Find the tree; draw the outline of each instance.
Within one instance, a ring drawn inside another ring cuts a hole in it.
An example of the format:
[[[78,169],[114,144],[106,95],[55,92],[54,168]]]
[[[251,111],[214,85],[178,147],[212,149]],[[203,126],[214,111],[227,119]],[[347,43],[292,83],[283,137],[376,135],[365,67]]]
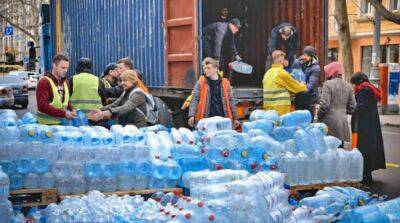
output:
[[[334,18],[337,22],[338,26],[339,48],[339,53],[344,70],[344,78],[349,81],[354,70],[353,65],[353,59],[351,43],[350,32],[349,22],[348,17],[346,0],[335,0]]]
[[[40,5],[45,2],[48,2],[45,0],[0,0],[0,18],[7,22],[16,29],[20,30],[23,33],[28,36],[34,41],[36,46],[40,45],[39,44],[40,10]]]
[[[381,0],[366,0],[376,9],[374,10],[378,10],[382,17],[383,17],[388,20],[397,24],[400,24],[400,15],[398,14],[393,13],[386,9],[382,4]]]

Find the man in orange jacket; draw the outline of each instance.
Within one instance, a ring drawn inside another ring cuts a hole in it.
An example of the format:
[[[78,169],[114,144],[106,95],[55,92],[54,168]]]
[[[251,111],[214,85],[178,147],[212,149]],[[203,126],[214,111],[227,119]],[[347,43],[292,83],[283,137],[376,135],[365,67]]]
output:
[[[215,116],[228,117],[234,122],[234,126],[237,127],[240,125],[236,112],[236,107],[231,95],[231,86],[228,79],[218,76],[218,70],[219,66],[217,60],[210,58],[205,58],[203,61],[203,69],[205,74],[200,77],[195,86],[193,92],[193,97],[190,104],[189,111],[189,117],[188,124],[193,127],[197,121],[203,118],[211,117]]]

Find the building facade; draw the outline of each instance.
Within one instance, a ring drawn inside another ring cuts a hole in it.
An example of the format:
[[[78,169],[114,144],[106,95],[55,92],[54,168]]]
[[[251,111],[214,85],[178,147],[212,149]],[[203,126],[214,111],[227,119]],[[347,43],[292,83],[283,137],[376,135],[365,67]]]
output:
[[[354,67],[354,72],[362,71],[368,75],[370,72],[372,56],[373,34],[373,21],[374,7],[365,0],[347,0],[347,7],[350,26],[350,30]],[[400,25],[394,23],[382,18],[381,27],[381,36],[380,40],[381,48],[381,63],[399,63],[400,37]],[[339,42],[338,41],[338,27],[333,15],[334,15],[334,0],[329,0],[329,41],[328,46],[329,50],[328,55],[328,60],[332,61],[338,59]],[[400,0],[383,0],[382,3],[387,9],[395,13],[400,13]]]

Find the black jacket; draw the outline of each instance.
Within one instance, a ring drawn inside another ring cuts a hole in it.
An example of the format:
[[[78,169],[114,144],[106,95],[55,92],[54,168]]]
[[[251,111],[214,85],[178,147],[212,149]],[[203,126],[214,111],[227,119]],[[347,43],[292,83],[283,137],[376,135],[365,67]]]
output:
[[[238,55],[236,47],[234,34],[232,32],[229,28],[229,23],[225,22],[215,22],[204,27],[202,31],[203,39],[203,44],[210,46],[206,48],[206,51],[212,51],[210,52],[204,52],[205,55],[213,58],[220,61],[223,51],[227,50],[231,51],[232,56]]]
[[[283,50],[286,54],[286,58],[289,62],[290,61],[289,59],[294,57],[296,53],[300,46],[300,43],[298,31],[292,24],[285,22],[283,22],[273,28],[269,36],[268,43],[267,55],[272,55],[272,52],[276,50]],[[293,31],[294,32],[292,36],[286,40],[282,40],[280,30],[281,29],[286,26],[291,26]],[[284,46],[284,49],[281,47]]]

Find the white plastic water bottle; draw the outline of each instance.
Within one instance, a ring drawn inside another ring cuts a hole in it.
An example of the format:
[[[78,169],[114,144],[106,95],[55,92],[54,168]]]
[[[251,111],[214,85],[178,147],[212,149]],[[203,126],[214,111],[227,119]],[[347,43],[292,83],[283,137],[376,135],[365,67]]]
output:
[[[363,176],[363,165],[364,161],[363,157],[361,153],[358,149],[353,149],[350,153],[351,155],[350,170],[349,169],[350,175],[350,180],[358,182],[362,180]]]
[[[0,201],[3,201],[8,200],[9,192],[10,182],[9,177],[5,174],[0,165]]]

